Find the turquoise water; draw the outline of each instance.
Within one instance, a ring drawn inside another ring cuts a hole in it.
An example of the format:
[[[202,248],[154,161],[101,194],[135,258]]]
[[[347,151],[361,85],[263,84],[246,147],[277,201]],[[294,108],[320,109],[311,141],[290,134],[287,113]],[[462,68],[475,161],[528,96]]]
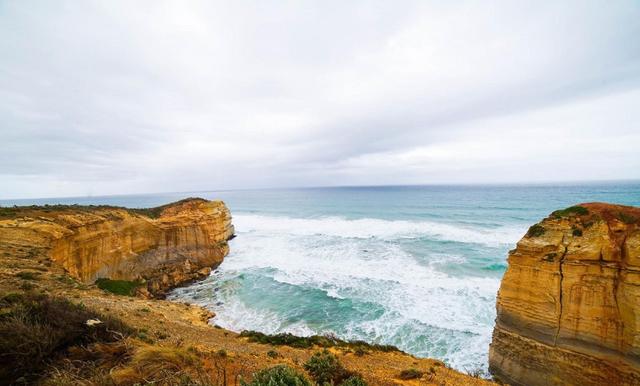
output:
[[[554,210],[582,202],[601,201],[640,206],[640,182],[555,186],[438,186],[329,188],[214,192],[13,201],[0,201],[0,205],[56,203],[109,204],[133,207],[155,206],[189,196],[224,199],[232,211],[238,237],[231,241],[231,252],[224,262],[207,280],[173,291],[170,297],[203,305],[217,313],[212,322],[232,330],[252,329],[268,333],[289,332],[302,335],[332,333],[340,337],[394,345],[415,355],[440,358],[460,370],[485,369],[495,314],[495,297],[506,263],[506,255],[530,225]]]

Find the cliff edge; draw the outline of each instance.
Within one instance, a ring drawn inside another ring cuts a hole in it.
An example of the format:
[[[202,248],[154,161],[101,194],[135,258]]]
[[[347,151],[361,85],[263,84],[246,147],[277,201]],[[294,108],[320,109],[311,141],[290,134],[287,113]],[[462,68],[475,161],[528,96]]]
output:
[[[190,198],[160,207],[149,209],[130,209],[106,206],[59,206],[3,208],[5,220],[0,216],[0,244],[17,252],[28,247],[33,255],[35,249],[47,256],[52,262],[62,267],[73,277],[85,283],[92,283],[100,278],[141,282],[143,286],[137,287],[140,294],[148,296],[162,296],[166,290],[184,283],[208,276],[212,268],[220,264],[229,250],[227,242],[234,234],[230,212],[222,201],[212,201],[196,198]]]
[[[554,212],[541,222],[533,226],[509,254],[508,267],[502,281],[497,300],[497,318],[490,350],[490,371],[502,381],[517,385],[640,385],[640,208],[598,203],[587,203]]]

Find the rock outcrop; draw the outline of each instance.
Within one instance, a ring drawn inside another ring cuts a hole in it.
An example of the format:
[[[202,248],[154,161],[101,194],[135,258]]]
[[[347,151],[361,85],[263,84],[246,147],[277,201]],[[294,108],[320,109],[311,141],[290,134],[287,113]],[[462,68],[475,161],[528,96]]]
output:
[[[490,371],[501,381],[517,385],[640,385],[640,208],[596,203],[589,203],[554,212],[540,223],[532,226],[509,255],[509,265],[502,281],[497,300],[497,317],[490,352]]]
[[[229,249],[227,242],[234,234],[229,211],[223,202],[200,199],[188,199],[156,208],[139,210],[104,206],[81,207],[75,206],[19,207],[5,220],[0,219],[0,243],[15,246],[18,251],[20,245],[41,248],[53,263],[60,265],[71,275],[86,283],[92,283],[99,278],[135,281],[145,283],[139,289],[143,295],[162,296],[166,290],[181,284],[207,276],[213,268],[220,264]]]

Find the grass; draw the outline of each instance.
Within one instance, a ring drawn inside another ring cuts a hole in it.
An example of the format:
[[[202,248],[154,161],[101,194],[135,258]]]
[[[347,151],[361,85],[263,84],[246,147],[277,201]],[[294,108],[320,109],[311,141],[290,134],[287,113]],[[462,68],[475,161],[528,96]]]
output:
[[[538,237],[544,234],[545,232],[545,228],[541,225],[539,224],[535,224],[529,228],[526,234],[526,236],[531,237]]]
[[[567,217],[575,215],[581,216],[589,214],[589,213],[588,209],[582,206],[576,205],[578,206],[572,206],[561,210],[557,210],[551,213],[554,217],[559,218]]]
[[[23,271],[17,273],[16,276],[24,280],[38,280],[41,273],[39,272],[33,272]]]
[[[416,369],[410,368],[412,369],[406,369],[401,371],[398,377],[399,379],[406,380],[418,379],[422,377],[424,373],[423,372]]]
[[[120,280],[113,280],[105,278],[101,278],[96,280],[95,284],[101,289],[118,295],[129,296],[133,296],[137,287],[141,286],[141,283],[132,281]]]
[[[0,218],[11,218],[23,215],[27,215],[31,212],[41,212],[48,213],[52,212],[77,211],[92,211],[108,209],[117,209],[124,210],[130,213],[141,215],[155,219],[160,217],[162,213],[167,207],[191,201],[207,201],[201,198],[195,198],[191,197],[176,202],[152,208],[129,208],[105,205],[80,205],[76,204],[70,205],[65,205],[61,204],[55,205],[36,205],[26,206],[0,207]]]
[[[11,384],[21,377],[28,381],[36,379],[43,371],[51,359],[73,346],[81,346],[96,342],[112,342],[132,333],[131,329],[118,320],[107,317],[86,308],[80,304],[75,304],[64,299],[35,294],[21,294],[13,293],[4,296],[0,301],[0,308],[4,310],[0,317],[0,384]],[[90,319],[97,319],[102,322],[94,326],[89,326],[85,323]]]
[[[617,216],[617,218],[626,224],[633,224],[637,222],[638,220],[637,218],[633,216],[623,212],[619,212]]]
[[[241,332],[240,337],[248,338],[252,342],[274,345],[283,345],[298,348],[310,348],[316,346],[325,348],[334,347],[340,347],[354,349],[369,350],[387,352],[400,351],[397,347],[389,345],[370,344],[363,341],[347,341],[339,339],[333,336],[321,336],[317,335],[306,337],[300,337],[287,333],[283,333],[274,335],[270,335],[254,331],[245,330]]]

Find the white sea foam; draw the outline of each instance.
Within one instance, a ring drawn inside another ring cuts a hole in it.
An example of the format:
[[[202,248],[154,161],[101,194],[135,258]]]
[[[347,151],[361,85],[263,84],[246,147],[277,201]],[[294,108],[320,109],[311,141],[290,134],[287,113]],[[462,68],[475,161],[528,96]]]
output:
[[[373,218],[347,219],[341,217],[299,218],[245,214],[234,215],[234,224],[237,231],[242,232],[258,231],[271,234],[308,235],[323,235],[340,237],[393,239],[402,238],[431,237],[441,240],[482,244],[492,246],[498,246],[515,243],[522,236],[523,230],[519,227],[504,227],[493,229],[482,229],[475,227],[428,221],[386,220]]]
[[[247,272],[300,288],[323,290],[327,297],[371,303],[384,310],[382,315],[373,319],[348,321],[338,335],[347,339],[359,339],[394,344],[417,355],[439,357],[461,370],[485,367],[495,312],[494,305],[499,279],[495,277],[454,277],[438,270],[434,264],[464,264],[465,256],[439,253],[428,254],[425,259],[418,258],[403,249],[397,239],[428,236],[440,240],[451,240],[506,247],[507,240],[516,240],[515,231],[506,228],[490,231],[429,222],[390,221],[373,219],[349,220],[334,217],[317,219],[301,219],[240,214],[233,217],[239,237],[232,241],[231,252],[212,279],[198,285],[204,289],[228,279],[232,284],[239,273]],[[215,302],[197,294],[198,286],[175,292],[177,298],[190,299],[213,309],[217,313],[213,322],[231,330],[258,330],[266,333],[289,332],[299,335],[323,334],[328,331],[308,326],[304,320],[292,320],[285,310],[273,311],[254,306],[237,297],[233,288],[213,295]],[[270,297],[269,288],[255,288],[263,296]],[[222,299],[224,304],[215,304]]]

